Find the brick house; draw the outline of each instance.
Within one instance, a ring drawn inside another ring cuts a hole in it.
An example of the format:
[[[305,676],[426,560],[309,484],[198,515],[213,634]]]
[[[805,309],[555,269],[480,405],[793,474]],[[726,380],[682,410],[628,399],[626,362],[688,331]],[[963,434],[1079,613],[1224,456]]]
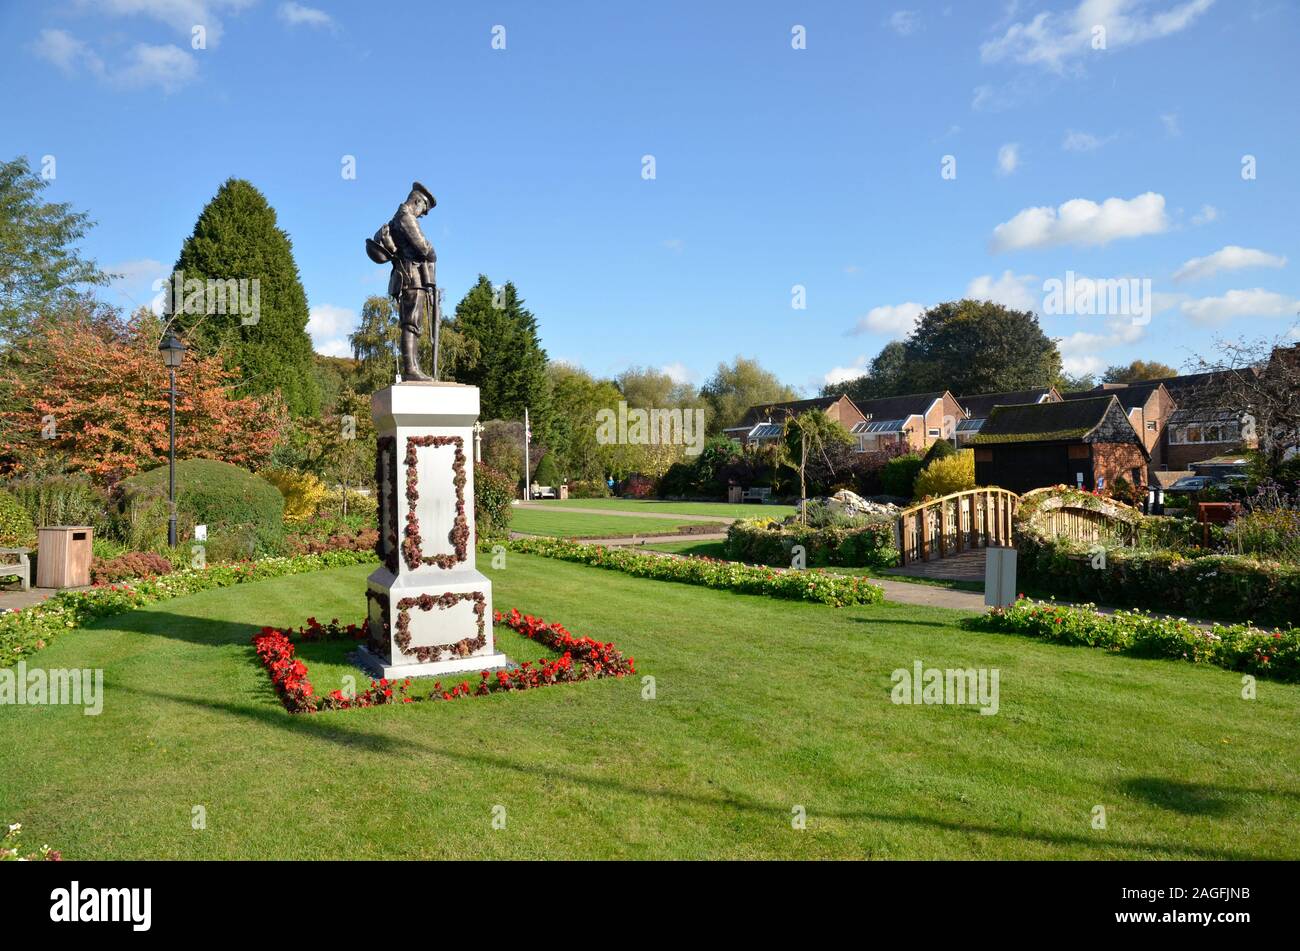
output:
[[[1154,380],[1128,384],[1104,384],[1092,390],[1065,394],[1063,399],[1070,400],[1086,399],[1108,394],[1114,395],[1120,403],[1151,457],[1150,469],[1153,473],[1164,466],[1166,426],[1178,406],[1162,380]]]
[[[864,419],[849,430],[856,440],[858,452],[875,452],[902,443],[911,451],[924,452],[939,438],[952,438],[966,414],[956,398],[946,390],[861,401],[855,405]]]
[[[751,406],[738,424],[724,429],[723,433],[745,445],[766,443],[779,439],[785,423],[789,418],[800,415],[810,410],[821,410],[851,433],[854,427],[865,420],[863,414],[848,396],[840,395]]]
[[[965,412],[967,418],[957,423],[957,448],[967,448],[979,431],[995,405],[1017,405],[1047,402],[1060,402],[1062,397],[1055,387],[1050,387],[955,397]]]
[[[1114,485],[1119,477],[1136,486],[1147,486],[1150,453],[1124,408],[1112,393],[1092,397],[1051,402],[995,406],[971,444],[975,452],[976,484],[997,486],[1020,493],[1036,488],[1064,484],[1081,487],[1089,491]]]

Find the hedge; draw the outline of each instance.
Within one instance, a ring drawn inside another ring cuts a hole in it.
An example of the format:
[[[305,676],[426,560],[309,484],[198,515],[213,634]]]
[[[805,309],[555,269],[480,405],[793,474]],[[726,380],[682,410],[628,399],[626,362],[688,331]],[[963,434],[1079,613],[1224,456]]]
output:
[[[196,524],[207,524],[210,539],[222,535],[237,538],[260,554],[278,551],[283,543],[283,525],[285,498],[280,489],[266,480],[234,465],[209,459],[190,459],[176,462],[177,513],[187,527]],[[165,498],[168,486],[168,466],[160,466],[145,473],[130,477],[122,483],[124,501],[128,506],[133,499]]]
[[[1254,621],[1271,625],[1293,623],[1300,618],[1300,566],[1237,555],[1208,555],[1192,558],[1175,551],[1106,546],[1104,567],[1093,568],[1094,552],[1082,543],[1048,541],[1023,535],[1018,543],[1018,571],[1021,587],[1050,592],[1061,599],[1154,609],[1196,617]]]
[[[742,519],[732,523],[727,532],[725,551],[729,559],[758,564],[786,567],[791,566],[793,545],[804,546],[807,566],[833,566],[887,568],[898,564],[899,556],[895,543],[893,521],[882,521],[858,528],[783,526],[760,519]]]
[[[477,535],[484,540],[507,537],[513,512],[512,504],[515,497],[515,483],[510,477],[482,463],[476,463],[474,469],[475,520]]]
[[[32,548],[36,543],[36,534],[32,519],[26,508],[7,492],[0,490],[0,547],[21,547]]]
[[[61,591],[43,602],[18,611],[0,612],[0,667],[9,666],[25,655],[41,650],[58,634],[68,629],[74,629],[98,619],[131,611],[146,605],[211,589],[330,568],[373,562],[373,552],[331,551],[318,554],[267,558],[245,562],[210,565],[204,568],[188,568],[147,580],[138,580],[80,591]]]
[[[1093,605],[1067,606],[1021,598],[1012,605],[963,622],[970,629],[1026,635],[1063,644],[1094,647],[1138,657],[1176,659],[1209,664],[1286,681],[1300,681],[1300,628],[1266,631],[1245,624],[1215,625],[1209,632],[1181,618],[1158,617],[1139,611],[1118,611],[1110,615],[1098,614]]]
[[[510,550],[623,572],[634,576],[698,585],[716,589],[822,603],[837,607],[849,605],[879,603],[884,600],[883,588],[857,576],[832,574],[820,571],[776,571],[769,568],[700,557],[674,557],[547,538],[524,538],[510,541],[507,546]]]

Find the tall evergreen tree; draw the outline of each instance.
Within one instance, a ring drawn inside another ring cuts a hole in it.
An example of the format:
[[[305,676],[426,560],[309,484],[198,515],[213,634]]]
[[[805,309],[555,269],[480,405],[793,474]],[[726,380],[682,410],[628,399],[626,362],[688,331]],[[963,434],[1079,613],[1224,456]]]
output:
[[[551,419],[551,398],[546,351],[540,346],[536,317],[526,309],[512,282],[495,289],[487,277],[480,274],[477,282],[456,306],[453,329],[476,343],[479,349],[478,361],[458,375],[457,381],[479,386],[483,419],[521,419],[525,408],[529,408],[535,439],[545,442]]]
[[[203,210],[190,237],[185,241],[175,266],[186,281],[258,281],[257,323],[249,322],[227,302],[224,313],[216,312],[210,298],[206,298],[198,314],[190,301],[172,301],[173,312],[190,345],[221,352],[227,366],[240,368],[244,394],[280,391],[292,415],[317,414],[321,400],[312,364],[312,343],[307,333],[308,305],[287,233],[277,226],[277,215],[261,192],[246,180],[228,179]]]

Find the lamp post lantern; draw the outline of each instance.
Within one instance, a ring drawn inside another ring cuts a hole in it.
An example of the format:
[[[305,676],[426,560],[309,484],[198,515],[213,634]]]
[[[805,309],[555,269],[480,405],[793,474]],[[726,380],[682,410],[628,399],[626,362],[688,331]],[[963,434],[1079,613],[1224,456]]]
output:
[[[168,545],[173,548],[177,545],[177,527],[175,493],[175,421],[176,399],[176,369],[181,365],[185,348],[181,340],[169,330],[164,336],[159,346],[169,373],[169,500]]]

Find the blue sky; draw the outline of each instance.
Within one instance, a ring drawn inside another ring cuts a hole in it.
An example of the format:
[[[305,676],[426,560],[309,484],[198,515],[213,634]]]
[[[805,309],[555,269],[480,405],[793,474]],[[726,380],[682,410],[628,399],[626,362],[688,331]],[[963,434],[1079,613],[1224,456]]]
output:
[[[1095,0],[1080,2],[602,2],[284,3],[277,0],[11,0],[0,7],[0,81],[6,91],[0,154],[55,159],[50,196],[88,210],[98,222],[85,250],[125,279],[107,295],[123,306],[151,299],[150,282],[169,268],[200,210],[227,176],[247,177],[267,195],[291,237],[312,310],[316,349],[340,354],[364,297],[385,291],[387,273],[364,257],[363,240],[388,218],[417,177],[440,199],[425,222],[451,304],[483,273],[515,282],[537,316],[550,355],[607,375],[638,363],[698,382],[737,353],[755,357],[804,392],[856,371],[888,341],[905,334],[920,306],[971,294],[1042,312],[1045,280],[1150,279],[1152,315],[1044,316],[1072,371],[1093,371],[1140,356],[1180,366],[1219,337],[1287,335],[1300,313],[1296,91],[1300,86],[1300,9],[1294,0]],[[342,176],[344,156],[355,156],[356,179]],[[643,177],[645,155],[654,156],[654,179]]]

